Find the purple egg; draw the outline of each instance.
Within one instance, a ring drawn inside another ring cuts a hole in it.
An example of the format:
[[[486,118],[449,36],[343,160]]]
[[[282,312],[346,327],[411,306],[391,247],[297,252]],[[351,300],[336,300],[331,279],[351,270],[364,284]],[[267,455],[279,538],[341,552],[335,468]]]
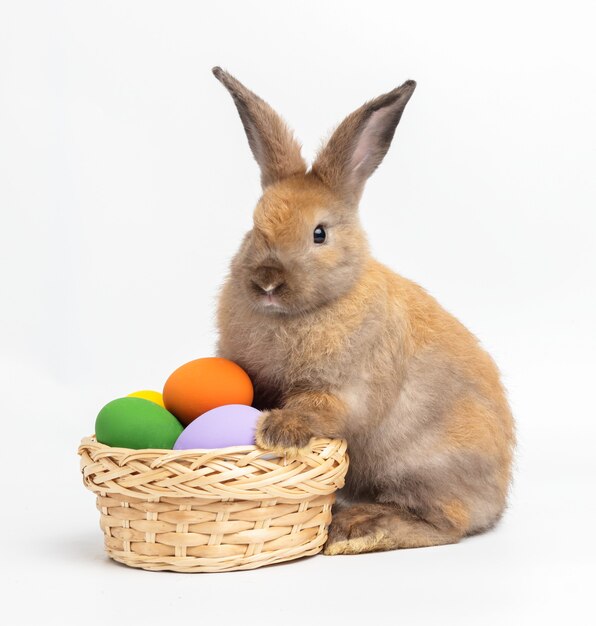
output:
[[[221,448],[231,446],[254,445],[256,425],[261,412],[250,406],[235,404],[231,404],[218,407],[210,410],[201,415],[190,423],[179,436],[174,445],[174,450]]]

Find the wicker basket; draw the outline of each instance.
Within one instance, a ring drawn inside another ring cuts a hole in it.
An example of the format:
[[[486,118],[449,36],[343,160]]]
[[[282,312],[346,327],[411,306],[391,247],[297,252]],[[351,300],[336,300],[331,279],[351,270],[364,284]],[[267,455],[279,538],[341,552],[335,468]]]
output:
[[[79,448],[84,485],[97,495],[97,506],[101,513],[100,525],[105,534],[105,548],[111,558],[130,566],[151,570],[168,570],[180,572],[210,572],[249,569],[315,554],[320,551],[326,540],[336,490],[343,486],[348,464],[345,440],[313,439],[310,451],[291,459],[251,446],[209,450],[174,451],[149,449],[135,450],[105,446],[91,437],[83,439]]]

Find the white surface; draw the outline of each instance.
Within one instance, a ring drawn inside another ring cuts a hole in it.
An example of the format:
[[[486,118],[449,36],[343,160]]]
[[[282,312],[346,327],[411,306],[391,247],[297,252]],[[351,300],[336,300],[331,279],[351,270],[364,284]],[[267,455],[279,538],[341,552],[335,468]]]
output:
[[[595,82],[594,5],[590,2],[223,2],[219,3],[79,2],[5,2],[0,5],[0,231],[2,424],[2,611],[10,624],[119,624],[338,623],[358,619],[405,624],[589,623],[593,618],[594,480],[595,221]],[[423,285],[480,337],[501,366],[518,422],[519,438],[516,479],[509,512],[497,530],[454,546],[351,557],[322,557],[246,573],[197,576],[147,573],[112,564],[104,556],[93,497],[81,485],[75,448],[105,402],[139,388],[159,388],[172,370],[189,359],[214,353],[213,315],[217,291],[259,195],[258,175],[232,101],[209,71],[215,63],[224,66],[278,109],[297,131],[310,158],[323,135],[359,104],[412,77],[419,82],[388,156],[365,190],[361,214],[377,258]]]

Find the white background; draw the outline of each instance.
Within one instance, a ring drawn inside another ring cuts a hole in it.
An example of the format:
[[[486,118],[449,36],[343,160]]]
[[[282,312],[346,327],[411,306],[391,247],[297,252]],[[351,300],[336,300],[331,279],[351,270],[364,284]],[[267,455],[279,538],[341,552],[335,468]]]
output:
[[[23,2],[0,3],[0,191],[2,443],[1,497],[3,605],[11,624],[341,623],[352,618],[381,623],[419,624],[588,623],[593,617],[595,537],[594,472],[595,231],[596,83],[593,2],[370,1],[364,2]],[[318,557],[251,572],[209,575],[153,574],[116,565],[105,558],[93,497],[82,488],[75,449],[105,402],[140,388],[160,388],[171,371],[190,359],[214,354],[214,304],[230,258],[249,224],[259,193],[258,172],[230,97],[209,72],[216,63],[228,69],[280,111],[296,130],[309,160],[323,138],[351,109],[411,77],[419,81],[387,158],[367,186],[361,216],[377,259],[424,286],[477,335],[500,364],[518,423],[519,443],[511,507],[497,530],[453,546],[349,557]]]

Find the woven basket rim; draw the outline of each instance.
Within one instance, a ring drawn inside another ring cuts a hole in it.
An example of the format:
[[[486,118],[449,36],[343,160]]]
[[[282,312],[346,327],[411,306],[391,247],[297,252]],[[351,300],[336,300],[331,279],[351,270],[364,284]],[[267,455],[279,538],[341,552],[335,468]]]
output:
[[[110,446],[97,441],[95,433],[89,436],[83,437],[79,445],[79,455],[82,448],[91,445],[99,449],[103,448],[107,451],[112,451],[113,454],[124,454],[125,458],[139,454],[148,454],[168,457],[168,460],[173,460],[188,456],[199,456],[208,455],[213,457],[244,453],[256,452],[281,457],[286,455],[275,451],[262,449],[255,445],[230,446],[221,448],[197,448],[181,450],[177,450],[160,448],[140,448],[138,449]],[[336,438],[329,438],[315,437],[311,439],[309,447],[310,451],[315,447],[324,443],[329,445],[344,444],[345,440]]]
[[[115,448],[97,442],[94,437],[84,437],[78,449],[85,486],[95,493],[115,493],[143,499],[159,497],[194,497],[219,500],[284,498],[299,499],[331,493],[342,486],[349,462],[347,451],[347,442],[343,439],[313,438],[308,449],[291,454],[266,450],[253,446],[239,446],[207,450],[180,450]]]

